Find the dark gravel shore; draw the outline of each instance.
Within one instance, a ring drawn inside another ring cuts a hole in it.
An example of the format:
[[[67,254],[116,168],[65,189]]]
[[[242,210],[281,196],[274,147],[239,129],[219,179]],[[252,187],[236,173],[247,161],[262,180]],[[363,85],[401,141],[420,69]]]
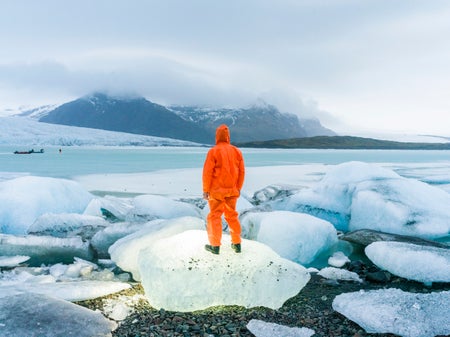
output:
[[[426,293],[437,291],[450,290],[450,283],[435,284],[431,287],[427,287],[420,283],[391,276],[389,281],[382,283],[365,281],[361,283],[346,281],[333,281],[325,279],[313,273],[312,278],[296,297],[289,299],[278,311],[262,307],[247,309],[236,306],[216,307],[205,310],[189,313],[171,312],[163,310],[155,310],[145,301],[141,301],[135,308],[135,312],[122,321],[112,335],[117,337],[170,336],[232,337],[245,336],[255,336],[245,327],[252,318],[293,327],[305,327],[316,331],[314,336],[323,337],[340,337],[397,336],[392,334],[368,334],[359,326],[332,309],[332,302],[336,296],[342,293],[358,291],[362,289],[371,290],[386,288],[399,288],[405,291],[419,293]],[[97,299],[78,303],[92,309],[103,309],[103,299]],[[132,295],[138,293],[144,294],[141,285],[136,283],[133,288],[108,297],[111,298],[120,295]]]

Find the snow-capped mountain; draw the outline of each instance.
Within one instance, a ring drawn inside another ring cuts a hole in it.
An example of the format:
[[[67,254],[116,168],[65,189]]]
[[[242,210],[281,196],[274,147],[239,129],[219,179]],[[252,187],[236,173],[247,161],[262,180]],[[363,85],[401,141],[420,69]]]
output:
[[[94,128],[178,139],[210,144],[214,142],[215,129],[221,124],[226,124],[230,126],[233,142],[241,142],[258,140],[284,139],[320,135],[336,135],[333,131],[323,127],[318,120],[300,120],[296,115],[281,113],[275,106],[264,104],[255,105],[248,108],[204,108],[188,106],[174,106],[166,107],[149,101],[142,97],[130,98],[119,98],[100,93],[95,93],[62,105],[42,115],[39,119],[42,122]]]
[[[170,138],[203,143],[207,143],[213,138],[210,133],[194,123],[186,121],[173,112],[163,106],[151,102],[142,97],[123,98],[121,97],[113,97],[100,93],[95,93],[61,105],[40,118],[39,121],[49,123],[84,127],[152,136]]]
[[[171,106],[170,109],[175,112],[184,119],[202,125],[205,129],[213,131],[218,125],[223,124],[229,125],[232,132],[232,139],[236,142],[243,142],[255,140],[263,140],[284,139],[315,136],[316,135],[335,135],[334,132],[323,127],[318,120],[299,119],[295,114],[281,113],[275,106],[263,103],[246,108],[238,108],[234,109],[230,108],[209,108],[182,106]]]

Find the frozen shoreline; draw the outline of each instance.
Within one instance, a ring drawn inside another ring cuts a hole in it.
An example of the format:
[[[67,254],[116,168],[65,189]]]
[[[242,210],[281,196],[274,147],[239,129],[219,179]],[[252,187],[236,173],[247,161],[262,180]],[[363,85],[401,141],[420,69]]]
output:
[[[395,277],[388,283],[380,283],[368,282],[360,283],[349,281],[332,281],[313,274],[311,279],[298,295],[290,299],[277,311],[262,307],[250,309],[235,306],[223,307],[217,307],[190,313],[186,313],[153,309],[146,301],[137,302],[133,307],[133,313],[119,323],[118,329],[112,332],[112,337],[119,337],[143,335],[164,336],[184,336],[188,335],[193,337],[218,336],[250,337],[254,335],[246,328],[251,319],[258,319],[265,322],[273,322],[288,327],[307,328],[313,330],[318,337],[338,336],[347,337],[351,336],[368,337],[388,337],[397,335],[389,333],[367,333],[359,325],[333,310],[332,303],[335,297],[340,294],[345,293],[383,289],[387,287],[404,290],[413,293],[421,293],[425,294],[433,292],[450,291],[450,284],[435,284],[432,288],[426,287],[419,283]],[[131,289],[105,297],[77,303],[90,309],[104,311],[104,305],[119,298],[133,298],[137,295],[143,295],[143,290],[140,285],[136,285]]]

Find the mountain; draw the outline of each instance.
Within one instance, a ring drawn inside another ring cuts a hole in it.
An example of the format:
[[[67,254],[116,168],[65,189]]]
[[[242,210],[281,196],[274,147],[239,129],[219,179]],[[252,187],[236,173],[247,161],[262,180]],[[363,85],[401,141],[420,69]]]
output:
[[[275,106],[264,104],[257,105],[247,108],[232,109],[226,108],[215,109],[186,106],[174,106],[166,107],[151,102],[142,97],[136,98],[116,98],[100,93],[95,93],[62,105],[42,116],[39,121],[48,123],[87,127],[100,129],[171,138],[209,144],[214,142],[215,129],[221,124],[230,125],[232,142],[262,141],[276,139],[285,139],[318,135],[334,135],[334,132],[323,127],[318,120],[299,119],[295,114],[281,113]]]
[[[213,135],[194,123],[185,120],[163,106],[151,102],[143,98],[116,98],[100,93],[95,93],[64,104],[58,107],[39,119],[40,122],[84,127],[137,134],[186,140],[203,143],[211,143]]]
[[[231,137],[233,142],[261,141],[277,139],[284,139],[313,136],[318,135],[335,135],[334,132],[323,127],[318,120],[308,119],[299,119],[295,114],[282,113],[274,106],[266,104],[261,104],[246,108],[240,108],[236,109],[226,108],[221,108],[217,109],[185,106],[170,106],[169,109],[175,112],[184,119],[195,123],[212,132],[221,124],[226,124],[230,126],[231,132]]]

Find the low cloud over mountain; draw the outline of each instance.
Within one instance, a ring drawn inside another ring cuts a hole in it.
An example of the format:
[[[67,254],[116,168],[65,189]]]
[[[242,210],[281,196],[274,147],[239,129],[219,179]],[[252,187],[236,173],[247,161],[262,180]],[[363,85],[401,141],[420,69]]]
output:
[[[318,120],[310,119],[301,119],[293,114],[281,113],[275,106],[260,104],[247,108],[232,109],[228,108],[204,108],[189,106],[176,106],[166,107],[149,101],[142,97],[128,98],[112,97],[102,93],[95,93],[64,104],[48,112],[39,118],[39,121],[48,123],[69,125],[146,135],[172,138],[210,144],[214,142],[214,136],[216,127],[221,124],[229,124],[232,135],[232,141],[238,142],[305,137],[320,135],[334,135],[334,132],[323,127]]]

